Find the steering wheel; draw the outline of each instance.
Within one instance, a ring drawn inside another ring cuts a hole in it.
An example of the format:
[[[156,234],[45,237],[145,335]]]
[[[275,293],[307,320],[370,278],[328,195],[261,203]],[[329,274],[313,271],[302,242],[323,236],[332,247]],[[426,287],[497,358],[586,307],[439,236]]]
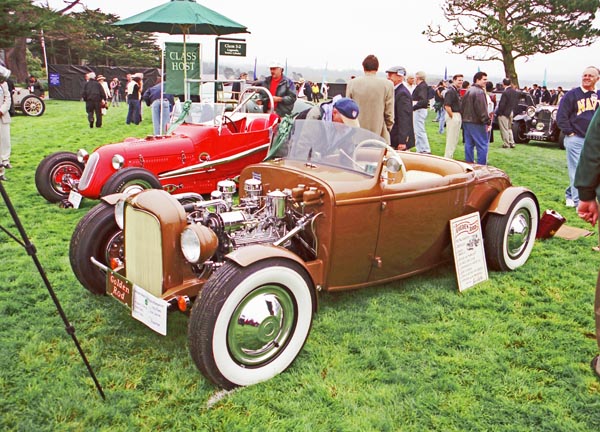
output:
[[[232,126],[235,134],[239,132],[237,127],[234,121],[228,116],[224,114],[221,117],[221,126],[225,126],[228,122],[231,123]]]
[[[357,159],[359,149],[369,145],[374,145],[386,149],[389,155],[395,158],[400,161],[400,171],[402,176],[401,181],[402,182],[406,181],[406,169],[401,157],[395,149],[386,143],[376,139],[370,138],[360,142],[355,148],[353,154],[353,160],[356,161]],[[382,179],[388,181],[388,183],[394,183],[396,182],[394,178],[390,178],[387,174],[387,168],[384,164],[382,171]]]

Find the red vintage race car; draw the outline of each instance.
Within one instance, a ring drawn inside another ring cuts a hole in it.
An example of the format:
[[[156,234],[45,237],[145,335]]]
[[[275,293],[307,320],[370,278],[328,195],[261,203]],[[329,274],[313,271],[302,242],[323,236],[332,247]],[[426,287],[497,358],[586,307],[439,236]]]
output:
[[[225,112],[226,105],[217,103],[186,103],[176,105],[172,119],[173,123],[178,119],[184,121],[173,132],[163,136],[149,136],[143,139],[129,138],[120,143],[106,145],[96,148],[90,156],[85,150],[79,150],[77,154],[70,152],[57,152],[43,159],[36,170],[35,181],[39,193],[50,202],[58,202],[67,207],[78,206],[82,197],[96,199],[113,193],[134,191],[153,188],[161,188],[172,193],[193,192],[203,194],[215,190],[218,181],[236,177],[246,165],[259,162],[265,157],[273,131],[279,119],[272,109],[265,113],[250,112],[248,106],[258,93],[264,93],[272,100],[272,96],[266,89],[258,87],[248,87],[240,97],[240,102],[232,112]]]

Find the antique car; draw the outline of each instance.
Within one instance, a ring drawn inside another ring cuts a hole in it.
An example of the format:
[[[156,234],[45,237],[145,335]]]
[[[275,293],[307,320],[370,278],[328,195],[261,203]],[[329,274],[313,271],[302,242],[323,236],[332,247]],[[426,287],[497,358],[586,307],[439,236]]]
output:
[[[397,152],[370,131],[330,122],[285,119],[280,125],[266,161],[246,167],[240,175],[239,199],[235,195],[235,182],[222,180],[209,200],[193,194],[170,194],[161,190],[145,190],[132,195],[118,194],[106,197],[83,217],[73,232],[69,251],[72,270],[85,289],[95,294],[109,294],[129,307],[133,316],[161,334],[166,334],[168,311],[189,312],[188,338],[191,355],[199,370],[212,382],[227,389],[262,382],[284,371],[294,361],[308,337],[319,292],[350,290],[404,278],[427,271],[453,258],[449,220],[466,215],[480,216],[483,238],[471,238],[471,248],[482,241],[489,267],[508,272],[525,264],[533,248],[540,210],[536,196],[528,188],[513,186],[506,174],[495,167],[468,164],[431,155]],[[468,227],[469,234],[479,232]]]
[[[45,111],[45,104],[43,99],[35,95],[27,88],[23,88],[15,87],[12,96],[13,105],[16,111],[22,111],[25,115],[37,117],[42,115]]]
[[[73,206],[77,207],[82,197],[96,199],[108,194],[152,188],[162,188],[172,193],[183,193],[187,192],[208,193],[215,189],[218,181],[237,176],[246,165],[260,161],[265,157],[273,131],[279,119],[272,109],[265,113],[246,112],[245,106],[255,92],[262,92],[272,98],[267,89],[249,86],[242,95],[240,103],[230,112],[225,112],[225,104],[215,103],[193,103],[176,104],[172,119],[183,121],[172,132],[162,136],[149,136],[143,139],[129,138],[120,143],[105,145],[97,148],[89,155],[83,148],[76,153],[60,151],[45,157],[36,168],[35,181],[39,193],[50,202],[59,202],[65,207]]]
[[[564,150],[564,136],[561,132],[556,121],[558,106],[540,104],[536,106],[529,106],[524,114],[513,117],[513,136],[516,143],[527,143],[531,140],[536,141],[542,141],[557,142],[560,148]]]

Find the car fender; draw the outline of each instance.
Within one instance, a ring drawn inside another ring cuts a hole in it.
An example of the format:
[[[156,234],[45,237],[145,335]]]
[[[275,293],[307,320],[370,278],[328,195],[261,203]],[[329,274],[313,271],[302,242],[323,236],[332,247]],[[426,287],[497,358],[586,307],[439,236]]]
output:
[[[513,186],[508,188],[503,191],[493,200],[488,209],[488,212],[491,213],[503,215],[507,214],[512,204],[516,198],[520,195],[524,193],[530,193],[534,199],[539,215],[539,204],[537,198],[533,192],[527,188],[523,187],[515,187]]]
[[[315,289],[317,285],[310,270],[308,268],[302,259],[292,252],[284,248],[272,245],[264,244],[257,244],[254,245],[243,247],[228,254],[225,258],[236,263],[242,267],[246,267],[257,262],[270,258],[279,258],[288,259],[297,263],[304,269],[311,280],[313,285],[313,289]]]
[[[124,199],[130,194],[122,193],[114,193],[116,194],[112,194],[101,197],[100,199],[105,202],[109,204],[114,206],[119,200]]]

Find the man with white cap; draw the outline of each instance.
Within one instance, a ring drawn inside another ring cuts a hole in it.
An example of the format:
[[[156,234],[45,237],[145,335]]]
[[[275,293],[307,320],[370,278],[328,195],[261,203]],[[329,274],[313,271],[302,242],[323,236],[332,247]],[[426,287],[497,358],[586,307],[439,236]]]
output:
[[[4,169],[12,167],[9,160],[11,152],[11,145],[10,128],[11,118],[9,113],[11,104],[11,95],[6,80],[9,78],[11,71],[3,66],[0,66],[0,160],[0,180],[4,181],[7,180]]]
[[[356,127],[360,127],[358,119],[359,112],[359,108],[355,101],[337,94],[332,101],[324,102],[309,109],[306,114],[305,118],[308,120],[321,120],[325,121],[343,123],[349,126]],[[298,118],[305,117],[299,115]]]
[[[411,93],[405,85],[404,80],[406,73],[406,69],[401,66],[394,66],[386,70],[388,80],[390,80],[394,86],[394,123],[390,132],[391,146],[395,149],[403,151],[408,150],[414,146],[413,114]]]
[[[276,61],[272,61],[269,66],[270,70],[270,76],[266,77],[263,81],[258,82],[256,85],[268,88],[273,97],[274,107],[275,112],[281,117],[291,114],[295,102],[297,97],[295,85],[293,81],[285,76],[283,73],[284,68],[282,64]],[[268,106],[268,98],[263,97],[261,101],[263,106]]]

